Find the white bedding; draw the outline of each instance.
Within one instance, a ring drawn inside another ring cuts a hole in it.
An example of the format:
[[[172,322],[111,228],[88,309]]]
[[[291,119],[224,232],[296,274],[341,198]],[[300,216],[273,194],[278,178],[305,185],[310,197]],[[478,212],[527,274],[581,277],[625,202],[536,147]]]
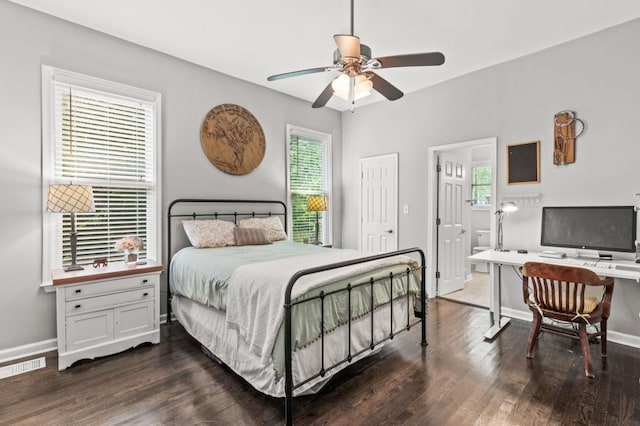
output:
[[[272,361],[272,354],[277,337],[284,319],[284,302],[286,286],[292,276],[299,270],[364,257],[361,251],[345,250],[324,250],[315,254],[248,264],[238,267],[233,273],[229,281],[227,296],[227,327],[236,329],[241,337],[248,343],[250,352],[260,358],[264,365]],[[314,288],[352,276],[356,276],[371,270],[401,264],[410,264],[413,260],[406,256],[396,256],[327,271],[301,277],[293,287],[292,300]]]
[[[226,326],[225,313],[177,295],[172,297],[172,309],[179,321],[187,331],[191,335],[235,372],[241,376],[257,390],[270,396],[285,397],[284,379],[277,380],[273,366],[270,362],[264,363],[259,356],[249,351],[249,345],[238,333],[236,329],[231,329]],[[292,353],[293,378],[295,384],[318,372],[321,367],[321,342],[319,340]],[[348,328],[345,324],[325,336],[325,368],[347,356],[348,352]],[[371,319],[368,314],[363,317],[352,321],[352,354],[370,345],[371,331]],[[388,304],[375,310],[374,319],[374,341],[381,341],[389,335],[391,326],[391,310]],[[406,327],[407,315],[413,313],[413,298],[398,298],[393,303],[393,331],[397,332]],[[315,393],[336,373],[351,364],[346,362],[330,371],[325,377],[319,377],[293,391],[295,396]],[[379,351],[385,345],[382,343],[372,351],[367,351],[352,359],[352,363]]]
[[[226,310],[227,288],[229,279],[236,268],[245,264],[268,261],[283,258],[325,252],[329,249],[307,244],[297,243],[290,241],[279,241],[269,245],[235,246],[208,248],[185,247],[172,256],[170,268],[170,280],[172,294],[178,294],[219,310]]]

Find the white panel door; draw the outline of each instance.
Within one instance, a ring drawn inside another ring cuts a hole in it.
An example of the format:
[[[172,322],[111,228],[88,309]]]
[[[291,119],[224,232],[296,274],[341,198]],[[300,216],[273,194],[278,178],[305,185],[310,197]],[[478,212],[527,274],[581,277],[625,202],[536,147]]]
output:
[[[441,165],[439,195],[439,210],[438,215],[440,219],[439,232],[438,269],[440,273],[438,294],[442,295],[465,288],[466,243],[468,224],[466,201],[468,197],[469,190],[468,177],[469,167],[464,152],[442,152],[439,157]]]
[[[398,179],[397,175],[398,159],[397,153],[387,155],[360,159],[361,181],[361,227],[360,250],[379,252],[393,251],[397,249],[397,185]]]

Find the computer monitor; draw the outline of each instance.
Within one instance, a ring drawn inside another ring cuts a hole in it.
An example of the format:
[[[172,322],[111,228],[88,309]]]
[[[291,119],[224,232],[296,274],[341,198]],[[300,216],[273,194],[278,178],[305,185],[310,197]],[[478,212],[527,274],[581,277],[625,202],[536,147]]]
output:
[[[636,228],[636,212],[634,206],[589,206],[587,207],[543,207],[542,220],[541,245],[544,246],[574,248],[620,252],[635,252]]]

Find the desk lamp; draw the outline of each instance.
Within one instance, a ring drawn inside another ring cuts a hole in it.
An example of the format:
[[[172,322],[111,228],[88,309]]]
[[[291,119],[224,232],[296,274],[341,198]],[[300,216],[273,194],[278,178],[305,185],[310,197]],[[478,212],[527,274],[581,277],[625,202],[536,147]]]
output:
[[[317,245],[321,244],[319,240],[319,212],[327,211],[327,201],[325,195],[310,195],[307,199],[307,211],[316,211],[315,240],[315,244]]]
[[[503,247],[503,221],[505,213],[513,212],[519,209],[516,204],[512,202],[506,202],[500,204],[500,209],[496,211],[497,236],[497,240],[496,251],[500,251],[504,252],[510,250],[505,250]]]
[[[47,212],[60,213],[70,213],[71,229],[70,239],[71,249],[71,264],[64,269],[66,272],[85,269],[77,263],[77,234],[75,216],[76,213],[94,212],[95,210],[92,187],[88,185],[83,185],[63,184],[61,185],[49,185],[47,204]]]

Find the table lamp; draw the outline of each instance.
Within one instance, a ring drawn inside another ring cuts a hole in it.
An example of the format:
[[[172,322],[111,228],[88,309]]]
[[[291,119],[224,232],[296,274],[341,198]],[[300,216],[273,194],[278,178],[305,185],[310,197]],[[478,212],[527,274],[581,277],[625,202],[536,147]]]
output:
[[[70,213],[71,229],[70,239],[71,247],[71,264],[64,269],[66,272],[85,269],[77,263],[77,234],[75,216],[76,213],[81,213],[94,212],[95,208],[92,187],[88,185],[57,184],[55,185],[49,185],[47,203],[47,212],[58,213]]]
[[[497,240],[496,251],[510,251],[503,248],[503,224],[504,214],[518,210],[517,204],[511,202],[500,203],[500,209],[496,211],[497,235]]]
[[[316,212],[315,240],[315,244],[317,245],[321,244],[319,240],[319,212],[326,211],[327,209],[327,200],[325,195],[310,195],[307,199],[307,211]]]

